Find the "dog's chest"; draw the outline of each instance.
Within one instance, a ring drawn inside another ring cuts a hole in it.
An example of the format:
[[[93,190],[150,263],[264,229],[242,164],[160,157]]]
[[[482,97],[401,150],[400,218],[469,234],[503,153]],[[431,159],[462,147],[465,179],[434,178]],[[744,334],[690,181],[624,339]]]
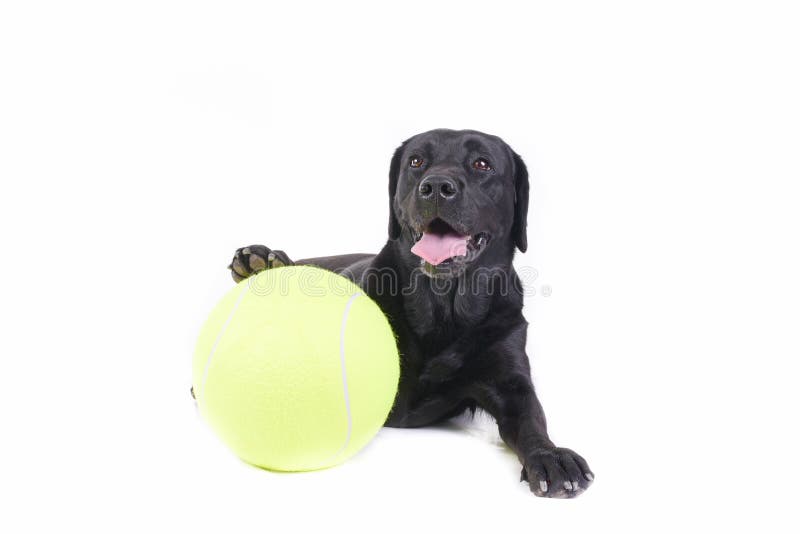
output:
[[[425,292],[407,295],[404,300],[405,315],[409,328],[418,336],[422,338],[428,338],[432,336],[443,341],[452,341],[462,331],[476,326],[485,318],[489,310],[489,299],[471,295],[464,295],[454,292],[441,295]]]

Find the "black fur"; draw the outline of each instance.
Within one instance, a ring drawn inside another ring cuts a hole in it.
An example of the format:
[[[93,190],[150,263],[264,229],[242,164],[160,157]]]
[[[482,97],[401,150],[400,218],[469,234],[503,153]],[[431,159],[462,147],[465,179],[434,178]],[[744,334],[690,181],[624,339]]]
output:
[[[552,497],[573,497],[587,489],[594,477],[585,461],[571,450],[556,447],[547,436],[545,417],[532,385],[529,362],[525,349],[527,324],[522,314],[523,299],[520,281],[512,265],[514,249],[527,250],[526,226],[529,191],[528,173],[524,163],[500,138],[474,131],[433,130],[410,138],[397,149],[391,160],[389,178],[389,240],[377,255],[357,254],[300,260],[293,264],[318,266],[351,277],[382,307],[395,331],[402,360],[399,390],[386,426],[417,427],[432,424],[480,407],[496,419],[501,436],[523,464],[522,476],[536,495]],[[438,217],[462,234],[488,236],[488,242],[473,260],[433,266],[410,252],[420,232]],[[238,280],[264,268],[292,263],[283,252],[257,245],[238,250],[232,266],[234,278]],[[457,192],[451,198],[435,195],[425,199],[419,183],[430,176],[448,180]],[[477,169],[472,165],[479,157],[490,163],[491,170]],[[424,161],[419,167],[408,164],[413,156]]]

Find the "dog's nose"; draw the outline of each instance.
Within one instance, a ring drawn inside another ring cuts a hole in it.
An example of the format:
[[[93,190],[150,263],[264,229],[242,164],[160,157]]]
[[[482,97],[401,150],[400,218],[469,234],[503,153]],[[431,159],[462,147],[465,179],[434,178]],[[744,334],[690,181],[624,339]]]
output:
[[[437,194],[446,200],[451,199],[457,195],[459,191],[458,185],[455,180],[449,177],[441,175],[432,175],[423,179],[420,183],[418,189],[419,195],[424,199],[429,199],[434,198]]]

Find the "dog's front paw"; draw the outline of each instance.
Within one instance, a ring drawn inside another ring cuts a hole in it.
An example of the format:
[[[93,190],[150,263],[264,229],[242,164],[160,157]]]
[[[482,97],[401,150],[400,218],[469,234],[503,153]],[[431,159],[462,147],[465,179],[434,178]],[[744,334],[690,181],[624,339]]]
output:
[[[594,479],[594,475],[589,468],[587,463],[581,456],[569,449],[563,448],[544,448],[534,450],[527,456],[525,464],[522,469],[521,480],[528,481],[531,491],[536,495],[541,497],[562,498],[570,498],[578,496],[590,486]]]
[[[262,245],[252,245],[250,246],[237,249],[231,263],[228,267],[231,271],[233,279],[238,282],[252,275],[264,270],[294,264],[283,251],[277,250],[274,251]]]

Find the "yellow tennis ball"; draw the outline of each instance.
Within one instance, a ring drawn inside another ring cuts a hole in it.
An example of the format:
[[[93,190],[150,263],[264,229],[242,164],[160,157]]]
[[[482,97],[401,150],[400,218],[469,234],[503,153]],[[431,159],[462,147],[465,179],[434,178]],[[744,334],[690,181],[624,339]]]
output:
[[[382,310],[357,286],[344,277],[315,267],[293,266],[267,270],[241,282],[219,302],[202,328],[196,347],[193,364],[193,389],[200,412],[224,442],[244,461],[267,469],[281,471],[308,471],[337,465],[352,456],[371,440],[384,423],[394,402],[399,380],[399,360],[394,335]]]

